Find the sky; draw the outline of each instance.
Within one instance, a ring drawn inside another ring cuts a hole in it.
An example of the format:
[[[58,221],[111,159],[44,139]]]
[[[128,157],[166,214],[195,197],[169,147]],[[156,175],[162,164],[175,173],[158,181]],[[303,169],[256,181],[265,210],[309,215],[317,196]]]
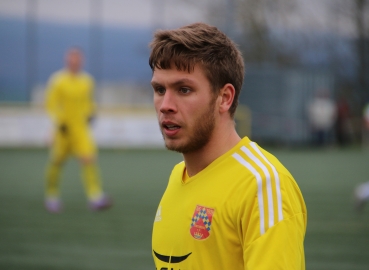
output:
[[[185,24],[196,21],[203,21],[204,15],[202,11],[196,6],[185,1],[159,0],[0,0],[0,16],[15,17],[25,17],[27,13],[27,7],[30,8],[33,2],[37,16],[40,19],[54,22],[69,23],[75,24],[76,23],[88,24],[92,20],[96,22],[101,22],[105,25],[120,26],[130,26],[132,25],[140,27],[168,27],[172,25],[176,25]],[[93,8],[92,3],[95,5]]]
[[[88,24],[92,21],[108,26],[117,26],[125,27],[129,26],[159,28],[172,28],[199,21],[205,22],[209,15],[206,7],[220,5],[221,9],[226,11],[229,3],[235,3],[235,0],[0,0],[0,16],[25,18],[27,11],[27,7],[31,8],[33,2],[36,12],[37,18],[42,20],[67,24]],[[268,20],[272,20],[271,25],[277,25],[282,22],[285,27],[297,30],[310,30],[337,31],[344,35],[351,35],[355,32],[350,18],[346,16],[340,16],[338,20],[336,15],[341,12],[336,0],[295,0],[295,6],[299,8],[297,12],[284,11],[278,12],[274,12],[268,15]],[[348,5],[343,12],[350,14],[349,6]],[[219,20],[224,21],[225,17]]]

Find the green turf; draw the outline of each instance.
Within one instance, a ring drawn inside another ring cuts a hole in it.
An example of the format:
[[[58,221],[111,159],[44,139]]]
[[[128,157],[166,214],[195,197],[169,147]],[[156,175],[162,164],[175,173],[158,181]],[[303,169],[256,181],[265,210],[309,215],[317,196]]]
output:
[[[157,150],[101,150],[99,158],[105,189],[114,198],[115,206],[106,212],[92,213],[87,209],[76,160],[69,160],[63,173],[62,194],[66,209],[61,215],[51,215],[43,209],[43,171],[47,157],[47,151],[42,149],[27,150],[1,149],[0,156],[0,269],[26,269],[49,270],[64,269],[95,270],[124,269],[154,269],[151,254],[151,228],[157,205],[166,185],[169,174],[174,164],[181,160],[181,156],[172,152]],[[369,269],[369,206],[360,216],[353,211],[352,192],[355,185],[369,179],[369,153],[358,149],[334,149],[319,151],[270,149],[286,166],[296,178],[304,195],[308,209],[308,226],[305,244],[307,269],[318,270],[338,270],[343,269],[354,270]]]

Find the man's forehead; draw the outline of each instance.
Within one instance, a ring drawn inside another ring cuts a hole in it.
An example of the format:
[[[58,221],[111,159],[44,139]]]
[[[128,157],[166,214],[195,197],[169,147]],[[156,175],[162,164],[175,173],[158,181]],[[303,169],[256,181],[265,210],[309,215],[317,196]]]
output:
[[[184,69],[180,69],[174,66],[173,66],[170,68],[163,69],[161,68],[155,67],[152,74],[152,79],[154,79],[156,77],[167,76],[171,75],[174,76],[178,76],[186,78],[191,77],[193,76],[191,75],[198,75],[200,74],[205,75],[205,73],[204,69],[200,64],[196,64],[191,70]]]
[[[175,69],[156,69],[158,70],[154,70],[151,82],[153,84],[162,84],[167,83],[165,84],[178,83],[192,83],[199,79],[199,74],[201,77],[201,75],[194,71],[195,72],[182,71]]]

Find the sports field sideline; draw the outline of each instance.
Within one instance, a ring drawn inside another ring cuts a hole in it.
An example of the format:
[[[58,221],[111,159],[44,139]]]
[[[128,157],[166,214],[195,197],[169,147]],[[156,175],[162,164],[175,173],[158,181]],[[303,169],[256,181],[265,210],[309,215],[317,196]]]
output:
[[[83,270],[154,269],[151,254],[151,229],[157,205],[164,190],[173,165],[181,160],[181,155],[164,150],[101,150],[99,160],[105,189],[114,198],[115,206],[106,212],[92,213],[87,208],[78,169],[78,164],[73,160],[69,161],[63,174],[62,195],[65,206],[64,212],[59,215],[51,215],[43,209],[43,178],[44,168],[48,153],[46,149],[0,149],[0,270],[44,270],[68,269],[73,270]],[[291,150],[270,148],[269,151],[278,157],[294,176],[304,195],[308,210],[308,226],[305,244],[307,270],[369,270],[369,205],[361,215],[354,211],[352,194],[355,184],[369,180],[369,152],[358,148],[314,150]]]

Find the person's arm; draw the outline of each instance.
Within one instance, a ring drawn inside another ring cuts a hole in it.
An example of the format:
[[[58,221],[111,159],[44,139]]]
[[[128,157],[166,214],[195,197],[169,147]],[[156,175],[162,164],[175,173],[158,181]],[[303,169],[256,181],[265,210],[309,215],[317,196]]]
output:
[[[90,93],[88,98],[87,99],[86,110],[87,120],[90,125],[95,119],[96,117],[96,111],[97,107],[96,105],[94,92],[95,88],[95,83],[93,78],[91,76],[89,79],[89,85],[90,83],[89,89],[90,87]]]
[[[304,223],[306,219],[305,214],[300,213],[286,219],[278,223],[271,228],[263,235],[257,239],[244,249],[245,270],[262,270],[266,269],[281,270],[305,270],[305,262],[303,242],[305,233],[305,227]]]
[[[281,218],[277,213],[277,207],[274,207],[274,224],[268,227],[268,219],[264,220],[266,225],[260,230],[260,218],[259,207],[254,207],[250,215],[245,215],[242,221],[243,253],[245,270],[263,270],[267,269],[280,270],[305,270],[304,242],[307,220],[307,214],[305,204],[301,193],[296,183],[290,175],[280,175],[282,211],[283,215]],[[269,215],[267,203],[264,200],[264,213],[266,217]]]
[[[48,85],[46,91],[45,104],[46,110],[48,114],[54,123],[58,128],[59,131],[65,134],[67,133],[67,127],[64,120],[63,115],[61,108],[61,99],[60,95],[59,86],[60,83],[58,77],[54,74],[49,80]]]
[[[53,74],[49,80],[46,90],[45,104],[46,110],[48,114],[55,123],[59,122],[60,115],[59,110],[59,100],[58,85],[58,81],[55,74],[54,76]]]

